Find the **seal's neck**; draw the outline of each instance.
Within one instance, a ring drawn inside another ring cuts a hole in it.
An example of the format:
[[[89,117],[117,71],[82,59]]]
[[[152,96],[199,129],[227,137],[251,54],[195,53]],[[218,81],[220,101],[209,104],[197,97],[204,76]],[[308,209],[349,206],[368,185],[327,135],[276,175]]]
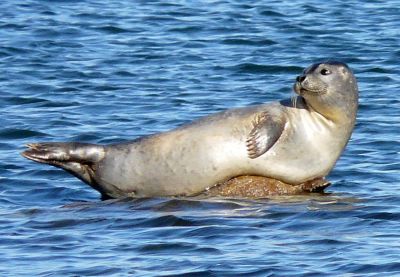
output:
[[[321,95],[317,98],[308,99],[304,99],[305,102],[309,110],[313,111],[318,113],[327,119],[338,125],[346,125],[344,126],[354,125],[356,119],[356,115],[358,107],[358,99],[332,99],[328,96]]]

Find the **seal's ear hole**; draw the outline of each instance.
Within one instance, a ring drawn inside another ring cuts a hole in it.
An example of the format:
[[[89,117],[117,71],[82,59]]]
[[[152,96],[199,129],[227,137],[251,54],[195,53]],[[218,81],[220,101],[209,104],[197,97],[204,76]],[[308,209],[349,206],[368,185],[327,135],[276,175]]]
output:
[[[347,73],[346,69],[342,67],[341,70],[343,75],[346,75]]]

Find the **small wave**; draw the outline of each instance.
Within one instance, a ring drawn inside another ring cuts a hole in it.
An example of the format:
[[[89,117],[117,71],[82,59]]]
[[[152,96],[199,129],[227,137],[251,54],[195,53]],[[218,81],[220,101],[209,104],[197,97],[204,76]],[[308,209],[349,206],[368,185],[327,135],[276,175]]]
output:
[[[185,27],[178,27],[169,29],[170,32],[189,33],[198,32],[203,30],[203,28],[199,26],[187,26]]]
[[[388,74],[393,73],[393,70],[392,69],[388,69],[380,67],[374,67],[369,69],[368,69],[364,72],[368,72],[379,73]]]
[[[19,47],[10,46],[6,47],[0,47],[0,50],[4,57],[5,55],[9,56],[12,56],[16,54],[26,54],[30,53],[31,50],[27,48]]]
[[[232,45],[239,45],[258,46],[267,46],[277,44],[275,41],[267,39],[247,39],[233,38],[229,38],[222,41],[223,44]]]
[[[287,66],[267,65],[263,65],[251,63],[244,63],[236,66],[235,67],[236,70],[242,73],[266,73],[271,74],[292,73],[297,73],[302,72],[303,68],[295,66]]]
[[[270,10],[264,10],[260,12],[260,16],[261,15],[269,17],[285,17],[285,15],[276,11]]]
[[[108,25],[110,26],[104,26],[96,28],[95,29],[100,31],[103,32],[111,34],[117,34],[121,33],[130,32],[128,31],[130,30],[115,26]]]
[[[82,104],[78,102],[71,102],[53,101],[47,101],[42,103],[39,107],[46,108],[52,108],[67,107],[78,106]]]
[[[5,139],[19,139],[33,137],[43,137],[47,136],[47,134],[41,132],[23,129],[8,128],[0,131],[0,138]]]
[[[35,103],[49,102],[48,101],[48,100],[42,98],[32,97],[26,97],[14,96],[16,97],[11,97],[5,98],[6,103],[13,105],[34,104]]]

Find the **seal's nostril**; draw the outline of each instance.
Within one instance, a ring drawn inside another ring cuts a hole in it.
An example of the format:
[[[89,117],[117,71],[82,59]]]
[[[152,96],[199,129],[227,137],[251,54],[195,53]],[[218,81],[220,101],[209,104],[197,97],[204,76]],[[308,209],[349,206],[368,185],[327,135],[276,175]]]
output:
[[[298,82],[303,82],[305,80],[306,76],[305,75],[301,75],[297,77],[296,80]]]

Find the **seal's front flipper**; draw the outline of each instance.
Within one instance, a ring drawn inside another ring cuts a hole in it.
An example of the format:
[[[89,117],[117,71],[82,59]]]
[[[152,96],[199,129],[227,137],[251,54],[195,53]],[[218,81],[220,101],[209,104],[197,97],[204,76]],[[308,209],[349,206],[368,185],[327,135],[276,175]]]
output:
[[[95,180],[95,173],[98,163],[103,159],[105,151],[103,146],[94,144],[76,143],[63,143],[36,143],[26,145],[29,149],[21,153],[21,155],[28,159],[41,163],[52,165],[63,169],[67,171],[101,192],[101,189]]]
[[[285,126],[285,122],[283,118],[276,116],[271,116],[268,112],[264,112],[257,115],[253,122],[253,128],[248,136],[246,142],[247,150],[249,158],[254,159],[260,156],[266,152],[274,145],[281,135],[283,131]]]

